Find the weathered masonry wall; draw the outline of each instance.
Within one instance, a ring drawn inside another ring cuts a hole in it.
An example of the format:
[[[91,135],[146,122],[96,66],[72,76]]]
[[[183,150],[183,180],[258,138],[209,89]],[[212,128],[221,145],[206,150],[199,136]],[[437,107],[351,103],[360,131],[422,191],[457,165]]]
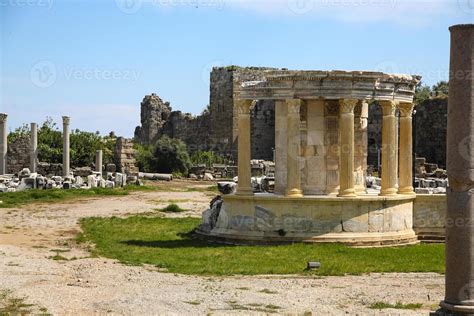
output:
[[[11,142],[10,141],[8,145],[7,160],[7,173],[12,174],[17,173],[24,168],[29,168],[30,158],[30,136],[23,136],[15,139]]]
[[[416,234],[422,239],[436,239],[443,240],[445,235],[445,219],[447,207],[447,198],[445,194],[427,195],[418,194],[413,205],[413,223]]]

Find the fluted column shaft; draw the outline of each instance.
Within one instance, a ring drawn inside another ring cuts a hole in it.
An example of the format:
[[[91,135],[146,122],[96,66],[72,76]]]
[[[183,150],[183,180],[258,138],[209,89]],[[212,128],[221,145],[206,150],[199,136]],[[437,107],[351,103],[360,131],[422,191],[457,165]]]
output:
[[[301,188],[300,153],[300,145],[301,141],[300,130],[300,114],[301,100],[297,99],[286,100],[288,113],[287,114],[287,185],[286,196],[293,197],[299,197],[303,196]]]
[[[30,128],[31,135],[30,136],[30,170],[33,174],[37,172],[37,161],[38,157],[37,140],[37,124],[35,123],[31,123]]]
[[[397,194],[398,161],[397,160],[397,140],[396,117],[395,115],[396,111],[396,103],[393,101],[379,101],[383,111],[382,132],[382,160],[381,191],[380,195],[384,196]]]
[[[7,114],[1,113],[0,114],[0,174],[3,175],[7,173],[7,156],[8,145],[7,118]]]
[[[399,107],[400,111],[400,138],[399,161],[399,194],[414,195],[413,180],[413,158],[412,154],[413,150],[412,129],[412,123],[413,103],[400,103]]]
[[[340,183],[339,196],[344,197],[356,197],[354,179],[354,109],[358,101],[354,99],[342,99],[339,101],[340,111],[339,125],[340,141],[340,174],[339,181]]]
[[[66,116],[62,116],[63,122],[63,167],[62,165],[63,172],[63,176],[65,177],[69,176],[70,170],[70,118]]]
[[[251,170],[250,166],[251,154],[251,131],[250,108],[252,104],[252,100],[237,100],[236,104],[238,112],[238,182],[237,195],[250,195],[254,193],[251,186]]]

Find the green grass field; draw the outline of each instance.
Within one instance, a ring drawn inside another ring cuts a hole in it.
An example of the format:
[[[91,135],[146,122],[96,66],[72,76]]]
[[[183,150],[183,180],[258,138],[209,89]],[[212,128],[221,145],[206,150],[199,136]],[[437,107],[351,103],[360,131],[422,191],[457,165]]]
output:
[[[88,218],[80,221],[84,233],[78,236],[78,242],[91,242],[95,244],[92,251],[94,255],[117,259],[123,263],[135,265],[150,264],[174,273],[205,275],[225,275],[290,274],[341,275],[348,274],[357,275],[372,272],[431,272],[444,273],[444,244],[422,244],[413,246],[384,248],[352,248],[337,244],[297,244],[277,246],[242,246],[220,245],[193,239],[188,234],[200,223],[200,219],[192,218],[177,219],[137,216],[124,219],[116,218]],[[305,272],[307,261],[320,261],[322,265],[319,271]]]
[[[132,191],[145,191],[154,190],[154,187],[142,186],[125,186],[127,187],[114,189],[102,188],[95,188],[87,190],[81,189],[62,190],[58,189],[46,190],[35,189],[16,192],[4,193],[0,193],[0,208],[10,208],[36,202],[57,202],[79,198],[109,196],[121,196],[129,194]]]

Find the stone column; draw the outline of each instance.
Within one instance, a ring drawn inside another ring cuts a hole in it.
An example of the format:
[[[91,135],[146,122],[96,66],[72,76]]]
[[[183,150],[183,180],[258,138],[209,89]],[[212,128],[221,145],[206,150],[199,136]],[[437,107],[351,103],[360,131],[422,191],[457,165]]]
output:
[[[285,101],[277,100],[275,103],[275,193],[280,194],[285,194],[286,190],[286,181],[287,173],[286,169],[287,161],[287,106]]]
[[[340,141],[340,175],[339,179],[340,187],[338,196],[343,197],[356,197],[354,183],[354,109],[357,104],[358,100],[352,99],[339,99],[340,113],[339,125]]]
[[[297,99],[286,100],[288,113],[287,116],[287,183],[286,196],[291,197],[302,197],[301,183],[300,156],[300,145],[301,141],[300,130],[300,112],[301,100]]]
[[[66,116],[62,116],[63,122],[63,163],[62,167],[63,171],[63,176],[65,177],[69,176],[70,170],[70,121],[70,117]]]
[[[355,174],[355,186],[356,194],[361,195],[366,193],[366,183],[365,185],[367,167],[368,145],[368,136],[367,132],[368,124],[368,102],[364,100],[361,100],[354,110],[355,118],[355,128],[354,126],[355,134],[354,140],[355,144],[355,156],[354,160],[355,166],[354,170]]]
[[[459,313],[474,314],[474,162],[474,80],[472,73],[474,62],[474,24],[468,25],[458,25],[450,27],[451,37],[448,119],[447,140],[447,168],[449,180],[449,187],[447,191],[446,241],[446,271],[445,298],[441,305],[446,311]]]
[[[382,160],[381,191],[380,196],[394,195],[397,194],[398,161],[397,160],[397,143],[396,115],[395,117],[396,109],[396,101],[379,101],[383,111],[382,132]]]
[[[415,195],[413,185],[413,158],[412,153],[413,149],[412,132],[412,123],[413,103],[403,103],[405,102],[399,104],[400,118],[399,122],[400,126],[400,138],[399,161],[399,194],[410,195]]]
[[[103,154],[102,150],[97,150],[96,153],[96,158],[95,162],[96,168],[96,172],[99,172],[102,177],[102,170],[103,163],[102,158]]]
[[[35,123],[31,123],[30,127],[31,131],[30,142],[30,170],[33,174],[37,172],[37,161],[38,157],[37,140],[37,124]]]
[[[250,108],[252,104],[252,100],[237,100],[236,104],[238,112],[238,182],[237,195],[252,195],[253,191],[251,185],[251,169],[250,165],[251,155],[251,129]]]
[[[7,156],[8,145],[7,118],[7,114],[1,113],[0,114],[0,175],[5,175],[7,172]]]

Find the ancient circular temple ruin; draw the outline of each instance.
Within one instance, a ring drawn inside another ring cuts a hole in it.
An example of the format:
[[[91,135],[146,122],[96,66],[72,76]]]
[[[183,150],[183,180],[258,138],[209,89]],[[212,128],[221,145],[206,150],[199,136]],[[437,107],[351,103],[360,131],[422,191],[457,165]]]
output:
[[[417,241],[413,228],[413,202],[415,196],[412,184],[412,116],[415,87],[420,80],[419,76],[359,71],[289,71],[285,74],[269,75],[264,81],[244,82],[234,98],[238,116],[238,186],[236,194],[224,196],[219,212],[205,222],[199,234],[225,242],[341,242],[354,245],[382,245],[407,244]],[[251,146],[250,111],[254,100],[275,100],[275,193],[254,193],[251,184],[250,154]],[[368,103],[371,99],[377,101],[383,112],[382,140],[381,191],[376,194],[367,192],[365,185],[367,162],[367,131]]]

